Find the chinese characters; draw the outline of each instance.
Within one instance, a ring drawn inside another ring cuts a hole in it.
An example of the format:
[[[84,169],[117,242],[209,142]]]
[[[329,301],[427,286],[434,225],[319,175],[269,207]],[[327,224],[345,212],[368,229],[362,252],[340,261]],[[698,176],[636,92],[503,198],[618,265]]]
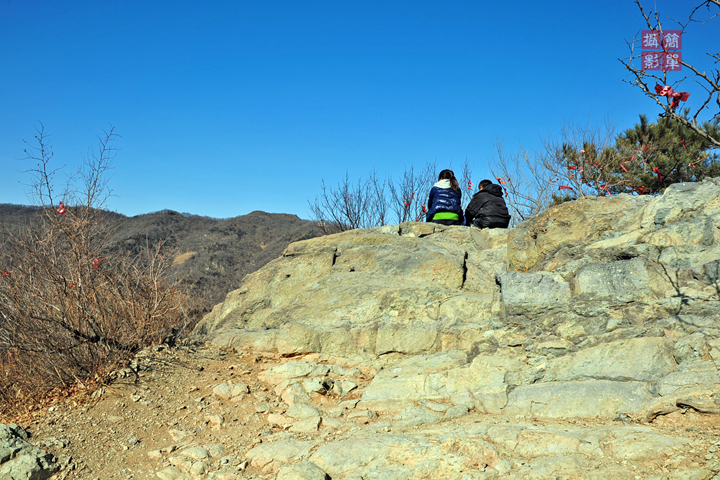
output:
[[[641,35],[641,70],[679,71],[682,69],[682,30],[676,30],[661,31],[653,30],[642,30]],[[659,51],[647,51],[643,49],[661,50]]]

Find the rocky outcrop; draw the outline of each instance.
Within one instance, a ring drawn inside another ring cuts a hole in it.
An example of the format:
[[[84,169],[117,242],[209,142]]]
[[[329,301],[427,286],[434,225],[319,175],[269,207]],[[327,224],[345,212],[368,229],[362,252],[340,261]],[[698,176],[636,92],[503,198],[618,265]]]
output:
[[[196,327],[195,340],[241,351],[273,351],[289,357],[313,353],[326,360],[339,359],[368,368],[369,384],[352,389],[361,400],[353,407],[360,411],[392,413],[400,423],[434,424],[471,414],[503,415],[521,419],[596,418],[648,421],[682,408],[712,413],[720,385],[720,178],[693,184],[672,185],[659,197],[621,195],[610,198],[585,198],[555,206],[510,230],[484,230],[417,223],[346,232],[291,244],[282,256],[251,275]],[[367,438],[361,444],[306,445],[307,454],[297,453],[334,476],[363,471],[363,479],[378,463],[370,457],[356,460],[354,469],[338,464],[334,452],[402,451],[411,458],[405,439],[390,435]],[[330,373],[316,373],[316,366],[294,366],[302,375],[268,371],[266,379],[287,403],[305,403],[320,389],[344,396],[342,383],[353,378],[324,381]],[[647,430],[627,431],[627,437],[606,440],[567,440],[578,447],[563,450],[563,462],[583,464],[596,442],[606,455],[626,448],[634,452],[678,448],[674,440],[661,438]],[[497,442],[484,435],[473,458],[502,458]],[[415,461],[429,472],[442,468],[419,455]]]
[[[378,356],[396,353],[407,355],[461,348],[471,350],[478,334],[485,330],[500,310],[499,294],[494,275],[505,271],[505,231],[499,231],[484,235],[479,231],[463,227],[449,228],[419,222],[365,230],[347,232],[291,244],[281,257],[249,277],[202,321],[195,333],[217,345],[280,351],[285,354],[316,352],[343,356],[362,355]]]
[[[36,447],[28,442],[28,435],[24,429],[14,424],[0,424],[0,478],[8,480],[44,480],[50,478],[59,467],[54,456],[46,451]]]

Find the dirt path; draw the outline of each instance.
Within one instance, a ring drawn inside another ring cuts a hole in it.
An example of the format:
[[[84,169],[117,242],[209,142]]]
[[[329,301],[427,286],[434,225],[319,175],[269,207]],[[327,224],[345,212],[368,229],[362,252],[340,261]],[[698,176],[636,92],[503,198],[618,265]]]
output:
[[[126,376],[97,392],[91,402],[78,403],[78,399],[70,399],[49,409],[43,418],[35,420],[28,428],[33,443],[44,446],[69,466],[52,478],[105,479],[115,478],[132,479],[158,478],[155,473],[168,463],[164,460],[174,452],[198,445],[223,444],[224,454],[208,463],[208,471],[224,470],[230,473],[244,470],[244,453],[272,431],[263,414],[256,412],[260,405],[271,401],[274,396],[257,380],[256,373],[265,369],[263,358],[253,355],[240,356],[209,349],[158,349],[146,351],[139,359],[138,377],[126,370]],[[252,392],[239,402],[222,401],[212,395],[213,387],[228,380],[247,384]],[[251,467],[244,472],[252,479],[253,475]],[[264,474],[258,478],[272,477]]]

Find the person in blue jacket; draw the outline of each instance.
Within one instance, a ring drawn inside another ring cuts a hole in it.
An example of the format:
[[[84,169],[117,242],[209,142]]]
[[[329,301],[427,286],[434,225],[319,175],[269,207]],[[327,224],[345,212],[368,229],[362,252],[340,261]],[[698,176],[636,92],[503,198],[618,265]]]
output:
[[[426,221],[446,225],[461,225],[464,223],[463,210],[461,204],[461,190],[458,182],[452,170],[447,169],[440,172],[438,179],[430,191],[428,202],[428,210],[426,216]]]

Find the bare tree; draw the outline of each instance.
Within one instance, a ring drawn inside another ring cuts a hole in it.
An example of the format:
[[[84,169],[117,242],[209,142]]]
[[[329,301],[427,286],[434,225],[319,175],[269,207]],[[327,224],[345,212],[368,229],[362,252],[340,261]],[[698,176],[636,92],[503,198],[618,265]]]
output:
[[[406,166],[398,181],[389,176],[380,179],[376,171],[372,171],[366,180],[360,178],[356,183],[352,183],[347,172],[344,179],[334,188],[327,187],[323,179],[321,186],[322,192],[313,202],[309,202],[311,212],[317,225],[327,234],[357,228],[366,228],[410,221],[424,221],[427,211],[430,207],[427,203],[430,190],[437,180],[437,161],[428,161],[418,170],[412,165]],[[463,208],[469,203],[473,188],[472,175],[473,167],[470,161],[466,158],[462,166],[458,180],[461,188],[466,189],[463,195]]]
[[[544,170],[542,177],[543,184],[556,184],[554,195],[556,198],[612,195],[611,189],[618,181],[617,172],[621,170],[622,157],[612,148],[617,134],[617,129],[607,121],[598,127],[583,126],[576,123],[565,123],[557,137],[548,137],[542,140],[542,147],[536,154],[536,158]]]
[[[600,127],[583,126],[576,123],[565,123],[558,136],[541,139],[541,148],[532,153],[521,147],[513,154],[506,154],[502,142],[498,140],[495,144],[497,155],[492,164],[490,169],[497,182],[505,189],[508,208],[512,216],[511,225],[513,226],[544,210],[552,204],[584,196],[612,195],[612,187],[619,181],[615,172],[621,169],[621,156],[612,148],[616,135],[616,129],[607,121]]]
[[[429,196],[429,191],[437,177],[436,172],[436,163],[427,161],[418,173],[413,166],[406,167],[402,177],[398,182],[393,182],[391,178],[388,183],[390,196],[389,197],[390,209],[395,212],[397,223],[409,221],[422,221],[429,206],[425,204]]]
[[[324,233],[329,234],[357,228],[368,228],[384,222],[387,216],[387,209],[383,202],[385,191],[385,185],[383,181],[379,181],[374,173],[366,180],[359,178],[356,183],[351,181],[347,171],[345,177],[335,188],[328,188],[323,179],[321,187],[322,193],[309,205],[315,221]]]
[[[399,181],[395,181],[390,177],[380,178],[376,171],[372,171],[366,179],[360,178],[356,182],[352,182],[347,171],[344,179],[334,188],[328,187],[323,180],[321,186],[322,192],[313,202],[309,202],[310,210],[317,225],[327,234],[358,228],[366,228],[385,225],[391,222],[400,223],[407,221],[417,221],[423,219],[426,207],[423,203],[427,197],[435,174],[435,164],[429,162],[418,172],[413,166],[407,167]]]
[[[505,190],[507,206],[512,217],[510,226],[514,226],[530,217],[546,209],[553,202],[553,195],[557,190],[557,179],[553,180],[550,172],[544,168],[543,163],[530,156],[527,150],[520,148],[515,154],[506,155],[501,140],[496,140],[495,145],[497,156],[490,167],[491,172],[495,179]]]
[[[638,36],[631,41],[627,42],[630,50],[630,59],[619,59],[629,73],[630,79],[625,81],[637,87],[647,96],[655,101],[663,110],[663,114],[682,123],[716,147],[720,149],[720,138],[710,134],[698,122],[699,115],[706,111],[715,119],[720,118],[720,69],[714,68],[707,71],[697,63],[692,64],[682,60],[680,64],[692,72],[692,78],[705,92],[700,106],[684,115],[676,112],[679,102],[677,98],[669,96],[668,71],[658,74],[633,66],[633,62],[642,56],[637,51]],[[720,0],[705,0],[692,9],[685,21],[671,20],[677,24],[683,33],[693,24],[705,24],[720,15]],[[646,12],[639,0],[635,0],[642,16],[649,29],[658,32],[661,37],[664,28],[657,9]],[[712,64],[717,65],[720,60],[720,52],[708,52],[707,56]],[[672,88],[676,90],[689,77],[685,77],[673,83]],[[662,43],[664,54],[669,52]]]
[[[467,157],[466,157],[462,165],[458,179],[462,191],[461,204],[464,211],[470,202],[475,190],[475,183],[473,183],[473,173],[474,169],[472,164]]]

